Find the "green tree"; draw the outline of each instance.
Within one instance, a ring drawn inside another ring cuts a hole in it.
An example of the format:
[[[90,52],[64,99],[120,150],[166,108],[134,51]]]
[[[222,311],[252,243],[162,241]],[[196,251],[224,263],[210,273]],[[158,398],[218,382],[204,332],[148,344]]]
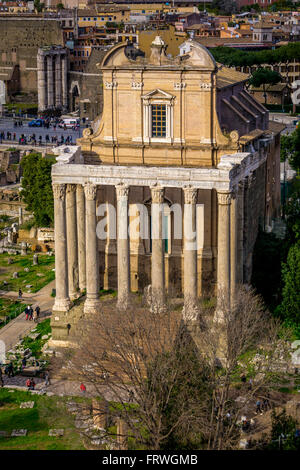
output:
[[[34,0],[34,6],[35,10],[39,13],[43,11],[45,4],[40,2],[40,0]]]
[[[266,86],[267,84],[272,85],[274,85],[281,81],[281,76],[278,72],[266,69],[267,68],[260,68],[253,72],[253,73],[249,80],[249,84],[254,87],[263,87],[264,96],[265,102],[266,105],[267,103],[267,99]]]
[[[294,150],[294,142],[291,134],[281,134],[280,143],[280,158],[281,162],[283,162],[287,161],[293,152]]]
[[[300,169],[300,128],[299,124],[297,128],[292,134],[292,144],[293,150],[289,158],[289,162],[291,166],[294,170],[299,171]]]
[[[225,15],[235,13],[238,11],[237,3],[233,0],[213,0],[211,7],[212,9],[216,9],[220,14],[224,14]]]
[[[285,408],[277,414],[275,410],[272,413],[271,419],[272,423],[271,437],[268,447],[269,450],[300,450],[300,438],[296,437],[297,421],[291,416],[287,414]]]
[[[278,312],[282,318],[288,324],[296,325],[297,329],[300,325],[300,241],[290,248],[287,259],[287,262],[283,264],[282,274],[284,285],[282,293],[282,302],[278,310]]]
[[[298,126],[294,132],[290,134],[285,135],[281,135],[280,154],[280,158],[282,162],[288,160],[291,166],[294,170],[299,171],[300,169],[300,127]]]
[[[294,190],[285,207],[286,222],[287,232],[287,239],[291,245],[295,243],[300,240],[300,188],[296,188],[298,189]]]
[[[282,262],[286,260],[287,247],[284,241],[278,238],[272,233],[267,233],[260,230],[254,247],[253,260],[253,267],[251,283],[259,294],[263,297],[264,301],[270,310],[274,311],[280,301],[282,288],[281,281]]]
[[[22,188],[21,195],[27,206],[27,210],[33,213],[34,215],[36,225],[41,226],[48,226],[53,224],[54,220],[54,215],[53,196],[51,180],[51,169],[54,162],[55,164],[55,158],[43,158],[39,153],[31,153],[23,158],[21,164],[23,169]]]

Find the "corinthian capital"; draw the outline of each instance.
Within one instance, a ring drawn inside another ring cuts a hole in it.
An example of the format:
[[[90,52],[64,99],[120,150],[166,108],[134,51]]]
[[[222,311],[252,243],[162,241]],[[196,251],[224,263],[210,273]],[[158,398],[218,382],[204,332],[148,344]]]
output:
[[[54,199],[58,199],[63,200],[65,197],[66,189],[66,185],[64,184],[54,184],[52,185],[53,191],[53,195]]]
[[[184,203],[187,204],[195,204],[197,199],[197,189],[192,187],[185,187],[184,189],[183,187],[184,195]]]
[[[218,204],[221,205],[229,205],[231,203],[231,199],[232,195],[231,192],[225,191],[223,192],[219,191],[217,192],[218,200]]]
[[[66,191],[67,193],[71,193],[76,191],[76,186],[78,185],[74,184],[67,184]]]
[[[151,193],[152,203],[163,203],[164,199],[164,187],[154,186],[149,189],[151,189]]]
[[[116,191],[117,199],[118,199],[122,197],[128,197],[129,193],[129,187],[122,183],[116,185]]]
[[[97,186],[94,184],[90,183],[86,183],[84,186],[85,196],[87,200],[95,200],[96,198]]]

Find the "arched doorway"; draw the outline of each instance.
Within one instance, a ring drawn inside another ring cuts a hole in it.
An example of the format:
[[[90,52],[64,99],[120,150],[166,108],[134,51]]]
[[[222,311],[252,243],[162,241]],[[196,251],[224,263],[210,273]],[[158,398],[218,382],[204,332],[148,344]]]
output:
[[[74,112],[78,110],[79,108],[79,101],[80,91],[78,82],[76,81],[77,82],[72,82],[70,92],[71,97],[70,101],[71,107],[71,112]]]

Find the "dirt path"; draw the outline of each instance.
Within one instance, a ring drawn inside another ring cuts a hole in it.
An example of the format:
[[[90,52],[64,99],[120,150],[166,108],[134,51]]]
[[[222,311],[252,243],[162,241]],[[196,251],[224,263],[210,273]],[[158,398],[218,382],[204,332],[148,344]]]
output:
[[[0,329],[0,341],[3,341],[7,352],[10,349],[23,337],[32,329],[34,329],[36,325],[33,321],[26,321],[24,313],[23,313]],[[32,304],[33,308],[37,305],[39,305],[41,310],[40,318],[44,319],[50,316],[52,307],[55,299],[51,295],[52,290],[55,286],[55,279],[34,294],[23,294],[22,298]],[[1,293],[1,296],[9,298],[14,300],[18,300],[18,293],[11,291],[9,292]]]

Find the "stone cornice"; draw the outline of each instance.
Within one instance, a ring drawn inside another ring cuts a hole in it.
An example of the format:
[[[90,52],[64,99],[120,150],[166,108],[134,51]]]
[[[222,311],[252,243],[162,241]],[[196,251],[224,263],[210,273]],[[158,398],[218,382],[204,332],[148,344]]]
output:
[[[185,186],[189,186],[199,189],[213,189],[230,191],[248,176],[266,160],[266,154],[263,158],[258,153],[254,155],[250,153],[236,153],[238,154],[225,155],[221,157],[221,161],[217,168],[181,167],[167,167],[143,166],[129,165],[131,166],[100,164],[102,165],[68,164],[56,164],[52,166],[52,177],[53,183],[65,183],[84,184],[88,182],[98,185],[111,185],[115,186],[122,183],[128,186],[147,186],[149,187],[157,185],[164,187],[184,188]]]

